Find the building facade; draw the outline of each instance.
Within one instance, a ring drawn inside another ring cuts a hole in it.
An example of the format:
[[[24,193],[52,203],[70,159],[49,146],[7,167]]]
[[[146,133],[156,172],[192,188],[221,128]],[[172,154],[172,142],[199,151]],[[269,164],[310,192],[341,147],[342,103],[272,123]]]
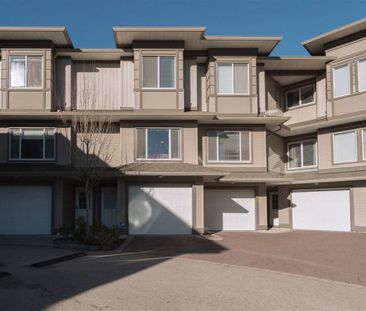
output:
[[[83,149],[78,147],[78,135],[66,121],[86,113],[109,118],[112,125],[102,139],[108,142],[109,157],[95,161],[101,179],[94,191],[90,221],[118,226],[130,234],[186,234],[226,230],[263,230],[273,227],[298,229],[340,231],[366,231],[366,20],[362,20],[303,42],[311,56],[301,57],[277,57],[270,54],[282,37],[214,37],[205,35],[205,28],[195,27],[113,27],[115,49],[79,49],[74,47],[66,29],[45,27],[0,27],[1,64],[0,78],[0,234],[54,234],[63,226],[74,226],[76,217],[85,217],[86,195],[76,171],[83,166]]]

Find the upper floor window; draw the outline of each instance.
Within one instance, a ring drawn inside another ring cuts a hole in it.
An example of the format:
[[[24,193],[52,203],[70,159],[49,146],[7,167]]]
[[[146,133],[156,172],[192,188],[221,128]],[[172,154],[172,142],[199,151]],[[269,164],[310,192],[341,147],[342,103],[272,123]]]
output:
[[[143,56],[143,71],[142,75],[143,85],[144,88],[175,88],[175,74],[176,70],[175,68],[176,64],[175,60],[175,56]]]
[[[288,144],[288,168],[291,169],[302,168],[315,167],[317,164],[317,153],[316,140],[305,140],[307,141],[292,142]]]
[[[334,97],[338,97],[351,94],[350,93],[350,75],[349,66],[348,64],[333,68],[333,87]]]
[[[333,155],[334,163],[338,163],[357,162],[357,135],[355,130],[349,130],[351,131],[346,131],[333,134]]]
[[[309,85],[302,87],[290,90],[286,92],[286,104],[287,108],[289,108],[315,103],[315,87],[312,83],[312,85]]]
[[[359,92],[364,91],[366,90],[366,59],[363,59],[358,61],[358,90]]]
[[[181,130],[177,128],[137,128],[137,159],[142,160],[176,160],[181,159]]]
[[[218,161],[227,162],[250,162],[251,158],[251,151],[250,131],[236,131],[226,130],[224,131],[208,131],[208,162],[220,162]]]
[[[10,67],[9,78],[10,83],[10,87],[19,88],[38,88],[42,87],[42,56],[15,56],[9,56]]]
[[[228,94],[249,95],[249,65],[246,63],[218,63],[217,68],[218,74],[217,72],[218,77],[217,82],[218,80],[218,94]]]
[[[55,160],[55,129],[51,128],[45,128],[41,129],[35,128],[18,128],[16,129],[11,129],[9,132],[10,137],[9,142],[9,156],[10,160]]]

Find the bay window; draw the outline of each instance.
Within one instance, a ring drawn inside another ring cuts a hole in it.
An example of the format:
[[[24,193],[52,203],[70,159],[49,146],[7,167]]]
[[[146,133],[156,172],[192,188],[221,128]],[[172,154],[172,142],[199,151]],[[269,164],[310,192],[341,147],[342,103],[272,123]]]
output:
[[[138,160],[177,160],[181,158],[181,130],[177,128],[137,128],[137,156],[136,156]]]
[[[208,131],[208,162],[250,162],[251,158],[251,150],[250,131],[236,131],[226,130],[224,131]]]
[[[176,76],[175,78],[176,67],[175,56],[143,56],[143,73],[142,71],[143,88],[175,88],[175,84]]]
[[[286,104],[287,108],[289,108],[315,103],[315,86],[313,85],[308,85],[306,86],[290,90],[286,92]]]
[[[358,90],[359,92],[364,91],[366,90],[366,59],[363,59],[358,61]]]
[[[13,55],[9,57],[10,68],[9,75],[10,87],[17,88],[42,88],[42,56],[27,56]]]
[[[249,65],[246,63],[218,63],[217,68],[217,73],[218,77],[217,80],[218,88],[217,90],[218,94],[239,94],[249,95]]]
[[[15,129],[11,129],[9,132],[9,160],[55,160],[55,129],[51,128],[36,129],[34,128],[19,128]]]

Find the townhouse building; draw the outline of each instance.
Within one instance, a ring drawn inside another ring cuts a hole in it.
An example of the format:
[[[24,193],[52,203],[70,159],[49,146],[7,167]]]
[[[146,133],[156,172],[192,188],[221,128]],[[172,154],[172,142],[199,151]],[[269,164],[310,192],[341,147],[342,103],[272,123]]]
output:
[[[131,234],[187,234],[226,230],[263,230],[273,227],[316,230],[345,231],[366,231],[366,18],[303,42],[310,55],[298,57],[270,56],[282,37],[251,37],[207,36],[202,27],[113,27],[115,49],[75,49],[65,27],[0,27],[1,68],[0,80],[0,234],[52,234],[63,226],[74,226],[76,217],[85,217],[86,197],[82,184],[75,173],[76,168],[83,165],[80,154],[73,149],[77,135],[63,119],[87,113],[109,117],[113,125],[105,138],[111,142],[111,157],[97,163],[101,178],[95,189],[90,216],[91,222],[117,226]]]

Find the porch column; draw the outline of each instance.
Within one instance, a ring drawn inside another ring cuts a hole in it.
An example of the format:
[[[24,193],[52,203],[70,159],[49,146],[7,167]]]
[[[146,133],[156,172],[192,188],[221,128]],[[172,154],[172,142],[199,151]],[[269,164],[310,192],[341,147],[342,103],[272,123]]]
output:
[[[287,186],[279,186],[278,189],[278,203],[279,223],[279,227],[286,228],[292,228],[292,212],[290,198],[290,194],[289,187]]]
[[[55,183],[54,184],[54,206],[53,213],[52,226],[52,230],[55,230],[61,227],[63,223],[63,204],[64,206],[63,194],[64,190],[63,189],[64,184],[62,179],[56,179]]]
[[[117,185],[117,218],[119,226],[122,229],[127,229],[128,225],[128,216],[127,195],[127,186],[125,180],[122,178],[118,178]]]
[[[193,209],[193,232],[199,234],[203,234],[204,232],[204,188],[203,184],[196,184],[192,186]]]
[[[267,230],[268,228],[268,220],[267,199],[267,186],[264,184],[258,186],[256,195],[257,213],[257,230]]]

